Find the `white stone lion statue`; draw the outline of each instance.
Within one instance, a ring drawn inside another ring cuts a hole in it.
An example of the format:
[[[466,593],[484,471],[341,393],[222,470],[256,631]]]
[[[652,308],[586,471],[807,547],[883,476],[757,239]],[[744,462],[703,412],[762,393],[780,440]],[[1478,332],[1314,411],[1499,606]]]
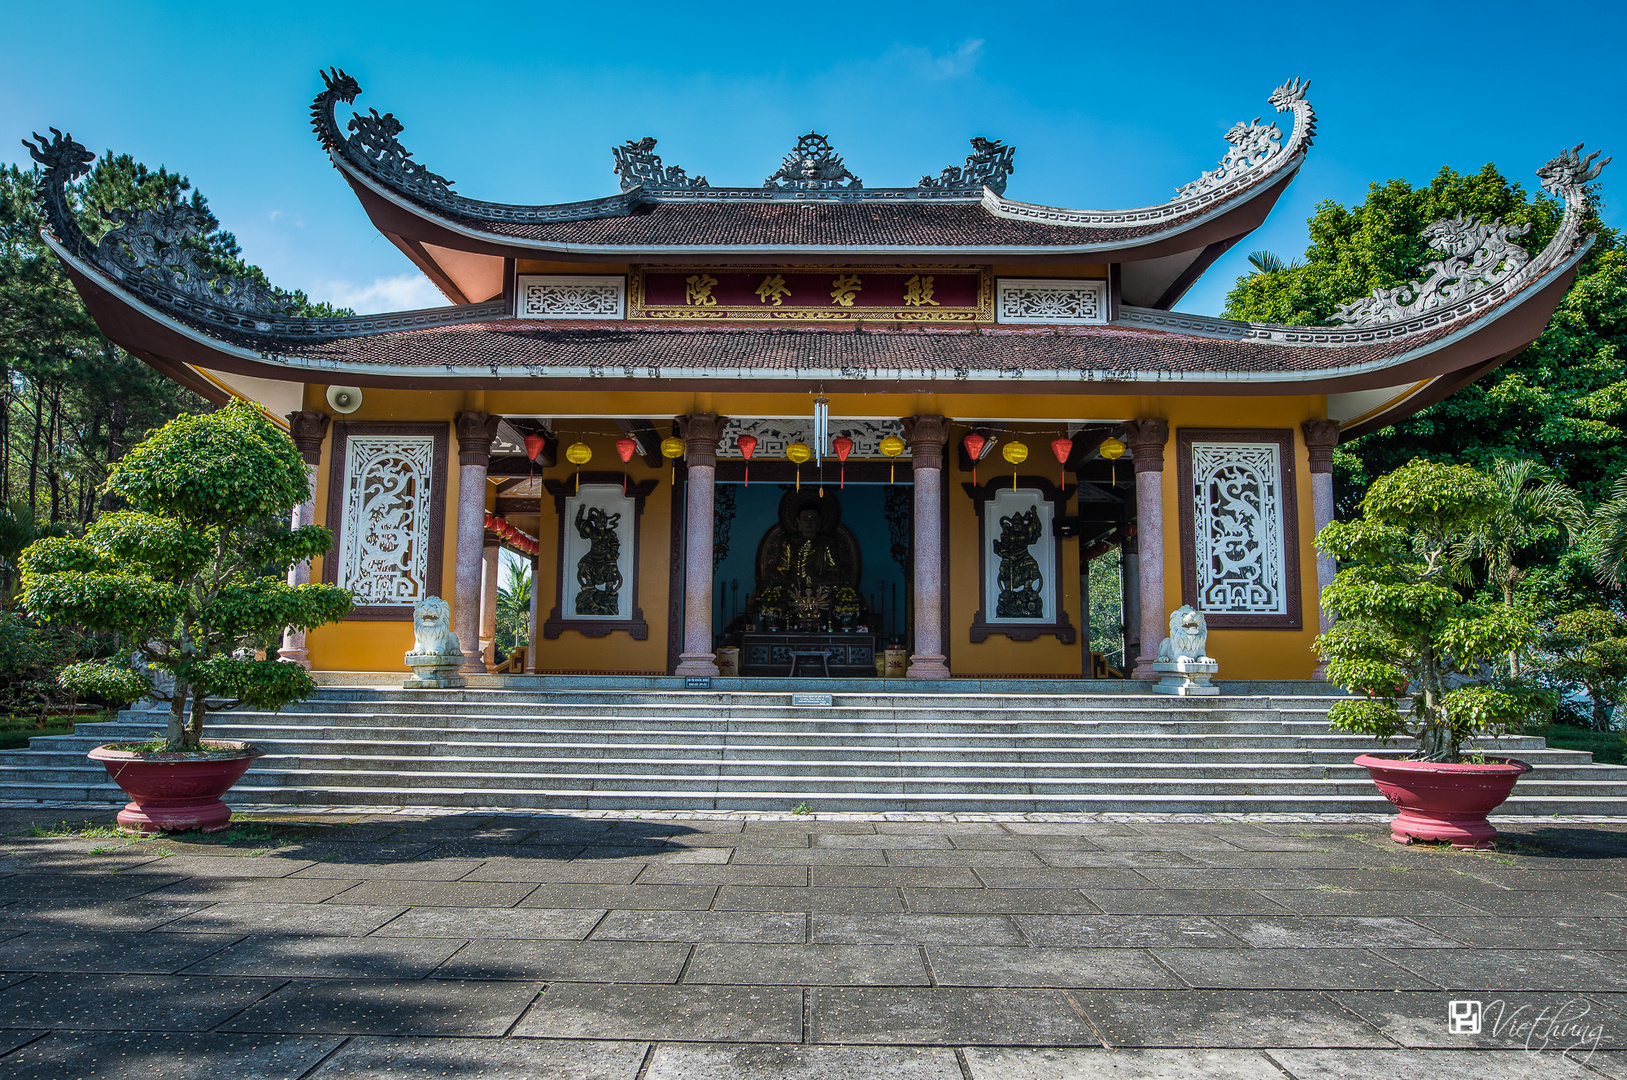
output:
[[[1169,636],[1164,639],[1159,647],[1156,660],[1160,663],[1173,663],[1185,658],[1206,662],[1212,661],[1206,654],[1207,630],[1205,615],[1190,606],[1182,606],[1171,613],[1169,620]]]
[[[430,596],[416,603],[413,613],[414,641],[413,654],[422,655],[445,656],[462,655],[457,635],[450,630],[451,611],[447,602],[440,597]]]

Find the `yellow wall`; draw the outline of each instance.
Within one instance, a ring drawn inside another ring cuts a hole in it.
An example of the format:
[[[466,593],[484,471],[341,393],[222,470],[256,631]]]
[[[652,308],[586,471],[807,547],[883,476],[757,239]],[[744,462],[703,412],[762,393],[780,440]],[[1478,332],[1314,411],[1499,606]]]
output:
[[[1172,427],[1162,477],[1164,509],[1165,612],[1181,604],[1176,442],[1181,427],[1287,428],[1295,431],[1295,472],[1303,627],[1300,631],[1213,629],[1209,651],[1219,660],[1222,679],[1308,678],[1314,661],[1309,646],[1317,631],[1313,514],[1308,463],[1299,426],[1302,420],[1325,417],[1325,398],[1311,395],[1276,398],[1101,395],[830,393],[832,416],[892,417],[940,412],[955,419],[1004,419],[1031,449],[1027,472],[1047,469],[1050,439],[1062,432],[1061,418],[1104,420],[1163,417]],[[495,391],[471,393],[366,389],[362,408],[346,420],[446,421],[463,408],[506,414],[566,417],[572,413],[653,418],[664,432],[663,418],[698,410],[743,416],[812,415],[812,392],[698,394],[660,391]],[[996,634],[976,646],[969,641],[970,618],[979,605],[977,520],[951,445],[946,455],[945,492],[950,515],[948,652],[952,672],[966,675],[1079,674],[1080,642],[1063,646],[1053,635],[1021,643]],[[623,632],[592,640],[572,630],[540,645],[538,665],[547,670],[654,671],[667,664],[668,560],[672,497],[666,469],[653,470],[636,457],[627,470],[633,479],[660,479],[641,519],[639,601],[650,630],[648,640],[636,642]],[[308,640],[313,665],[326,670],[402,670],[400,657],[411,645],[410,625],[403,623],[349,622],[312,631]],[[620,435],[610,421],[561,419],[561,446],[580,438],[595,450],[589,469],[620,470],[612,444]],[[557,603],[557,521],[550,496],[542,506],[539,620]],[[451,601],[455,571],[456,439],[449,434],[442,593]],[[1062,540],[1062,599],[1070,620],[1081,635],[1086,623],[1078,603],[1077,540]],[[317,477],[317,520],[324,523],[330,460],[327,447]],[[979,465],[979,480],[1011,470],[998,457]],[[307,408],[321,408],[325,386],[307,388]],[[570,475],[563,464],[547,471],[555,479]]]

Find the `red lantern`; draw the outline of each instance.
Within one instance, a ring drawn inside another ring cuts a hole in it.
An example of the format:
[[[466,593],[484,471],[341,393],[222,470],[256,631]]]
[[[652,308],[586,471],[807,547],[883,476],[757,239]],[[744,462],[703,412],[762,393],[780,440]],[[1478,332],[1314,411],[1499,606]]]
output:
[[[1065,436],[1061,436],[1051,442],[1051,448],[1061,467],[1059,474],[1064,487],[1066,482],[1065,465],[1073,449],[1073,441]]]
[[[845,461],[855,446],[852,439],[844,435],[836,437],[832,442],[832,446],[842,466],[840,476],[840,482],[839,486],[845,489]]]
[[[746,461],[745,474],[745,486],[749,487],[749,462],[759,441],[755,435],[744,434],[737,437],[737,445]]]
[[[963,439],[963,445],[972,463],[972,475],[974,487],[976,484],[976,463],[980,458],[988,440],[982,435],[974,431],[967,434]]]
[[[538,458],[545,448],[546,442],[543,436],[539,434],[528,434],[524,440],[527,455],[534,463]]]
[[[615,442],[615,447],[620,458],[624,465],[628,464],[638,448],[637,442],[629,437],[625,436]],[[628,482],[627,475],[624,471],[624,494],[626,494]]]
[[[483,526],[487,530],[492,530],[494,526],[495,520],[494,516],[489,512],[485,512]]]

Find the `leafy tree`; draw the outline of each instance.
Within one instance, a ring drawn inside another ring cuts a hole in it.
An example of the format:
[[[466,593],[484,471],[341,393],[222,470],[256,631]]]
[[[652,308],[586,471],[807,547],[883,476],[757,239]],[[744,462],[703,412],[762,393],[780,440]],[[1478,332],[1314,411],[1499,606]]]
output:
[[[315,687],[310,675],[296,664],[253,658],[252,649],[271,647],[285,627],[309,628],[337,620],[351,608],[349,592],[326,584],[291,586],[285,581],[288,566],[323,553],[332,545],[331,533],[319,526],[288,529],[290,510],[310,497],[306,466],[289,437],[246,402],[236,402],[210,415],[177,417],[115,464],[104,488],[131,508],[102,514],[79,539],[57,538],[36,542],[22,556],[23,604],[33,615],[51,622],[115,633],[137,646],[112,659],[68,665],[59,672],[59,682],[77,692],[122,701],[157,695],[170,700],[167,748],[184,751],[199,748],[205,714],[217,698],[268,710],[303,698]],[[154,671],[174,680],[167,694],[155,686]]]
[[[1615,589],[1623,587],[1622,569],[1627,563],[1627,470],[1616,479],[1609,499],[1598,506],[1593,513],[1586,536],[1586,541],[1594,573],[1601,582]]]
[[[1494,735],[1517,728],[1541,706],[1541,696],[1517,681],[1495,686],[1483,679],[1494,658],[1520,649],[1532,638],[1536,625],[1526,607],[1478,599],[1469,567],[1458,557],[1466,540],[1497,514],[1503,499],[1494,480],[1471,468],[1417,460],[1375,481],[1365,493],[1360,519],[1330,523],[1318,536],[1318,548],[1338,561],[1340,568],[1321,598],[1339,620],[1316,640],[1333,682],[1364,696],[1335,703],[1328,714],[1333,727],[1372,735],[1383,741],[1406,735],[1418,740],[1414,758],[1431,761],[1460,761],[1462,742],[1478,732]]]
[[[1484,566],[1487,583],[1501,592],[1505,606],[1514,605],[1515,589],[1526,573],[1519,563],[1520,554],[1539,542],[1557,536],[1562,529],[1573,543],[1582,534],[1587,522],[1587,513],[1577,494],[1567,486],[1554,480],[1552,470],[1531,460],[1497,460],[1488,472],[1499,497],[1494,511],[1463,538],[1456,556],[1466,560],[1479,560]],[[1518,653],[1509,653],[1509,674],[1519,676]]]
[[[516,648],[530,644],[530,611],[533,582],[530,570],[514,563],[506,563],[505,576],[499,585],[497,601],[497,632],[495,646],[505,654],[511,654]]]
[[[1541,638],[1542,657],[1537,666],[1563,693],[1581,687],[1590,699],[1591,707],[1587,725],[1597,730],[1611,730],[1613,709],[1627,700],[1627,619],[1616,612],[1600,608],[1588,608],[1559,615]]]
[[[1485,466],[1498,459],[1536,459],[1592,503],[1603,497],[1610,481],[1627,467],[1627,372],[1622,367],[1627,334],[1627,254],[1620,236],[1594,222],[1600,236],[1547,329],[1530,348],[1486,377],[1407,419],[1343,445],[1335,455],[1342,513],[1352,513],[1372,479],[1417,458]],[[1228,296],[1226,313],[1229,317],[1301,325],[1327,324],[1338,305],[1418,277],[1421,267],[1434,256],[1420,234],[1432,221],[1465,213],[1531,226],[1519,243],[1535,254],[1553,236],[1562,215],[1562,205],[1541,192],[1530,196],[1489,164],[1473,175],[1442,169],[1429,184],[1417,188],[1399,179],[1371,185],[1366,201],[1352,208],[1326,200],[1309,220],[1311,242],[1301,265],[1243,275]],[[1552,562],[1551,548],[1539,561]]]

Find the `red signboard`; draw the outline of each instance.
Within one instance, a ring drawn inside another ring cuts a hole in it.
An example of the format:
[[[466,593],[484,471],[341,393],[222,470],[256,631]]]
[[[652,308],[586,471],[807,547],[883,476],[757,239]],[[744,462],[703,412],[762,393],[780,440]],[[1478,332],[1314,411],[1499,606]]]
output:
[[[891,267],[766,267],[744,270],[737,268],[639,268],[632,274],[629,318],[682,319],[754,318],[804,320],[871,318],[930,321],[989,321],[992,317],[991,289],[988,271],[979,268]]]

